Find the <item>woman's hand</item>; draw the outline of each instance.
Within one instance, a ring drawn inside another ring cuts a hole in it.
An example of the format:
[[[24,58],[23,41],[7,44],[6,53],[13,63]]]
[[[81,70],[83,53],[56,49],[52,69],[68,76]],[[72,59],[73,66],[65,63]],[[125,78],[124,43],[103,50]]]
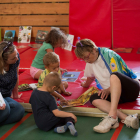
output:
[[[0,110],[5,110],[6,104],[3,104],[3,106],[0,106]]]
[[[110,93],[110,88],[106,89],[102,89],[102,90],[98,92],[98,96],[102,95],[101,96],[101,99],[107,99],[107,98]]]

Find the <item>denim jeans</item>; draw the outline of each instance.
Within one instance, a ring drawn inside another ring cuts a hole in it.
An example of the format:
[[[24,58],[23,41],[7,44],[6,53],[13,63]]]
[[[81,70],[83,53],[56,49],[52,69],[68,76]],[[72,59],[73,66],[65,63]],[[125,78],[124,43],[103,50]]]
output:
[[[0,110],[0,125],[8,124],[16,122],[21,120],[23,116],[25,111],[23,107],[17,102],[11,98],[9,97],[5,97],[4,100],[6,104],[5,110]]]

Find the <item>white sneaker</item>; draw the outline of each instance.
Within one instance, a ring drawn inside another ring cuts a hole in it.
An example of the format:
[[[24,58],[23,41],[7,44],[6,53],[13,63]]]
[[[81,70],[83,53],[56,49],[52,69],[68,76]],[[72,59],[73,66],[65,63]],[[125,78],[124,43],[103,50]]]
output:
[[[126,126],[130,128],[131,127],[134,129],[138,129],[139,127],[139,123],[138,114],[133,114],[135,115],[131,115],[127,116],[125,120],[121,122],[125,124],[126,124]]]
[[[109,132],[111,128],[115,128],[119,127],[118,118],[118,117],[115,119],[110,116],[105,116],[103,119],[103,121],[99,123],[100,124],[96,126],[92,129],[95,131],[100,133],[104,133]]]

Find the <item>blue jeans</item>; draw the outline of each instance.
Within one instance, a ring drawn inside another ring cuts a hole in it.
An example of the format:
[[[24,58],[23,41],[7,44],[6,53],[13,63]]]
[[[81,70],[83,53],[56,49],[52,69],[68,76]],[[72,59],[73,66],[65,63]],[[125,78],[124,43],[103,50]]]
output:
[[[8,124],[16,122],[21,120],[25,112],[24,108],[17,102],[11,98],[9,97],[5,97],[4,100],[6,104],[5,110],[0,110],[0,125]]]

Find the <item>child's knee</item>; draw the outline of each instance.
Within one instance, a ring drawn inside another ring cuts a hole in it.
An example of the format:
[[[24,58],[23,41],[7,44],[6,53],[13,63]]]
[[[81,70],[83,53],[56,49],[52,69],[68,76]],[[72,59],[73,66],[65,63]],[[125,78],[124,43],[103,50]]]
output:
[[[57,91],[60,95],[62,91],[59,87],[59,89],[57,89]]]
[[[63,85],[66,90],[68,87],[68,82],[63,82]]]

